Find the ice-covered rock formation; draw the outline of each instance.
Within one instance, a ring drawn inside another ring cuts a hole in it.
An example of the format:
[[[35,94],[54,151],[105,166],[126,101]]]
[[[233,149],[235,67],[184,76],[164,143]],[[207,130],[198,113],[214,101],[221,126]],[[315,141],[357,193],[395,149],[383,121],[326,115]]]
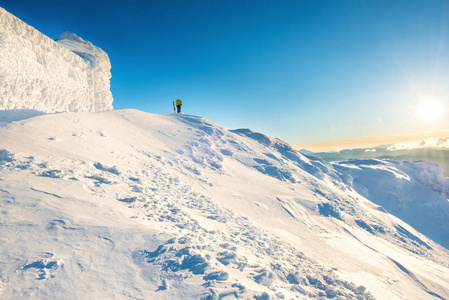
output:
[[[107,54],[101,49],[71,33],[63,33],[60,38],[56,41],[46,36],[0,7],[0,110],[28,109],[50,113],[57,112],[94,112],[111,110],[113,98],[110,91],[111,65]]]

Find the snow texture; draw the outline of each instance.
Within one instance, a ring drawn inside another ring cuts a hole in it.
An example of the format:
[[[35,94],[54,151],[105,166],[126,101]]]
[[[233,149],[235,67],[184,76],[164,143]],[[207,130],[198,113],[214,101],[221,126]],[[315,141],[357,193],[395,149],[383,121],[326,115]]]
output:
[[[63,33],[58,40],[54,41],[0,7],[0,110],[33,110],[47,113],[62,112],[95,112],[111,110],[113,99],[110,90],[111,67],[108,56],[104,51],[72,33]]]
[[[428,206],[446,210],[437,195],[444,193],[445,179],[440,177],[437,167],[423,162],[406,164],[381,161],[353,161],[331,165],[316,157],[302,155],[283,142],[246,129],[231,131],[200,117],[185,115],[156,115],[133,110],[121,110],[92,114],[66,113],[23,118],[0,125],[0,298],[9,299],[252,299],[449,299],[449,251],[418,231],[370,200],[373,187],[383,190],[407,182],[420,189],[404,188],[387,200],[402,203],[402,195],[414,201],[417,192],[424,191]],[[366,181],[356,171],[365,169]],[[409,211],[422,207],[410,206]]]
[[[444,178],[442,168],[436,164],[423,161],[409,162],[402,162],[390,160],[368,159],[364,160],[352,160],[340,162],[333,164],[336,169],[353,177],[353,188],[365,197],[390,213],[405,221],[419,231],[449,249],[449,178]],[[419,239],[413,238],[416,242],[423,244]]]

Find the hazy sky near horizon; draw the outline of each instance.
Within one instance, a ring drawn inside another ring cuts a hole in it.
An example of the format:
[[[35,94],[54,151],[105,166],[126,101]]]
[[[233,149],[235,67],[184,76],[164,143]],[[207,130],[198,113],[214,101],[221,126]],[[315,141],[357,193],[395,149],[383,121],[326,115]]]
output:
[[[342,148],[346,145],[369,144],[449,135],[449,118],[444,117],[449,111],[449,2],[444,0],[315,1],[287,0],[275,1],[167,0],[161,1],[127,0],[83,0],[66,2],[58,0],[2,0],[0,6],[50,37],[56,38],[64,31],[72,32],[100,47],[108,53],[112,64],[111,88],[116,109],[133,108],[153,113],[172,113],[172,101],[179,97],[183,102],[184,113],[202,116],[229,128],[249,128],[286,141],[299,148],[305,147],[314,150]]]

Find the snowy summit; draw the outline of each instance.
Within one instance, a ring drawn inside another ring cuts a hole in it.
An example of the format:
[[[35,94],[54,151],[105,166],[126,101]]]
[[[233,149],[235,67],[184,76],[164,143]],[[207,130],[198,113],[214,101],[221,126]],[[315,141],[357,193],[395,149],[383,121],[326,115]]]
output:
[[[437,165],[425,162],[403,163],[375,159],[328,163],[314,156],[301,154],[285,142],[248,129],[230,130],[201,117],[181,114],[159,115],[130,109],[81,114],[81,102],[75,102],[76,112],[38,115],[28,112],[41,106],[43,100],[47,111],[58,111],[58,102],[46,102],[41,93],[32,107],[26,105],[27,93],[13,92],[18,82],[38,82],[34,73],[6,74],[12,84],[2,93],[9,99],[19,95],[24,103],[1,112],[0,133],[0,299],[371,299],[449,299],[449,201],[449,183]],[[100,87],[108,65],[101,50],[71,34],[64,34],[57,43],[38,36],[85,68],[79,72],[98,72]],[[2,22],[14,29],[25,25],[1,9]],[[28,52],[30,59],[23,59],[34,66],[36,55]],[[54,68],[48,67],[49,78],[57,74]],[[67,65],[59,70],[64,74],[70,69]],[[29,87],[42,87],[45,81]],[[9,17],[10,22],[3,22],[3,16]],[[45,95],[53,99],[53,91]],[[50,87],[63,90],[62,85]]]

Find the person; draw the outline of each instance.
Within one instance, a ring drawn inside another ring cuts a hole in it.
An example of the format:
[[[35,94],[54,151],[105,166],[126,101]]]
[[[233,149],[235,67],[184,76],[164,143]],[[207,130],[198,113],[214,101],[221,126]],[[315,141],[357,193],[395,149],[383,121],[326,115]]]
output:
[[[181,109],[182,101],[179,99],[176,100],[177,113],[181,113]]]

